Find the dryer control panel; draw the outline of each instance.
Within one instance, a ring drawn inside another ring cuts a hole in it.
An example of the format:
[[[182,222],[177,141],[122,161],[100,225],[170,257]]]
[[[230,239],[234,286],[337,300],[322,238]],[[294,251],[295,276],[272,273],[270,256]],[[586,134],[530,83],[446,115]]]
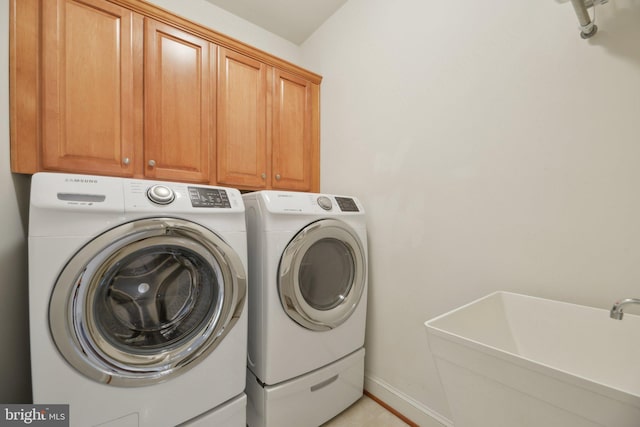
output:
[[[359,209],[354,199],[349,197],[343,197],[335,196],[335,200],[341,212],[359,212]],[[331,211],[333,207],[333,204],[330,198],[326,196],[319,196],[316,200],[317,204],[326,211]]]
[[[268,190],[257,192],[252,196],[247,197],[259,197],[264,201],[266,209],[270,212],[277,213],[308,214],[337,215],[344,214],[352,214],[365,215],[362,206],[355,197],[330,195],[328,194],[276,191]]]

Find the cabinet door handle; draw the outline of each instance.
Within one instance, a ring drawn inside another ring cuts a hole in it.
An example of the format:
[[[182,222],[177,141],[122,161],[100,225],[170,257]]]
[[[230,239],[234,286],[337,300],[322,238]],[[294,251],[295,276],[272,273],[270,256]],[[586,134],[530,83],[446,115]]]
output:
[[[127,157],[125,157],[122,162],[124,164],[122,165],[128,166],[130,163],[130,159]]]
[[[281,175],[280,174],[276,174],[275,176],[276,180],[280,181],[279,180],[281,179]]]
[[[263,180],[266,179],[266,173],[263,172],[261,175],[261,177]]]
[[[149,160],[148,162],[148,166],[152,168],[155,167],[156,163],[155,160],[151,159],[153,160]]]

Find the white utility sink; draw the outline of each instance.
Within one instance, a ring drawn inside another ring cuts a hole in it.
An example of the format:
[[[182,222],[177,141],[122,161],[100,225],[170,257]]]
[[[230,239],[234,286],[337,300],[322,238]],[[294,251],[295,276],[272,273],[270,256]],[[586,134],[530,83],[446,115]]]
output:
[[[450,406],[456,427],[640,427],[640,317],[628,314],[621,320],[612,320],[606,310],[504,292],[496,292],[431,320],[425,322],[429,342]]]

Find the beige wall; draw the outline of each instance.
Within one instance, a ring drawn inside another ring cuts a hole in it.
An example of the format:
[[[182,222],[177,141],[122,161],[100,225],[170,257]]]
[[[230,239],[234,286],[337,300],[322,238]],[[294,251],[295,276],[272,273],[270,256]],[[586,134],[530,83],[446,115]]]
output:
[[[640,50],[640,0],[612,0],[597,10],[598,35],[586,42],[579,37],[576,17],[569,2],[496,0],[492,1],[350,0],[301,47],[307,66],[324,76],[322,91],[322,191],[358,195],[367,210],[370,248],[370,289],[366,361],[367,387],[425,426],[438,424],[428,414],[445,423],[450,415],[426,341],[424,321],[483,295],[501,289],[606,308],[617,298],[640,296]]]

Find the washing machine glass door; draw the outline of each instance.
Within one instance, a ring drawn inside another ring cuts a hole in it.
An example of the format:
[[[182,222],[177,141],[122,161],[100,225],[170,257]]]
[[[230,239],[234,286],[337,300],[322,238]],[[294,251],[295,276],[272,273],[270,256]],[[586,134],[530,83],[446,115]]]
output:
[[[318,331],[331,329],[337,327],[349,318],[359,303],[366,283],[366,259],[363,245],[354,230],[344,222],[333,219],[324,219],[308,225],[295,236],[283,252],[279,267],[279,292],[282,305],[289,317],[305,328]]]
[[[213,232],[197,224],[174,218],[150,218],[121,225],[102,234],[80,249],[64,268],[55,285],[50,302],[49,315],[51,332],[57,347],[66,360],[80,372],[96,381],[119,386],[138,386],[159,382],[193,367],[215,348],[238,320],[244,306],[246,291],[246,275],[241,259],[229,245]]]

